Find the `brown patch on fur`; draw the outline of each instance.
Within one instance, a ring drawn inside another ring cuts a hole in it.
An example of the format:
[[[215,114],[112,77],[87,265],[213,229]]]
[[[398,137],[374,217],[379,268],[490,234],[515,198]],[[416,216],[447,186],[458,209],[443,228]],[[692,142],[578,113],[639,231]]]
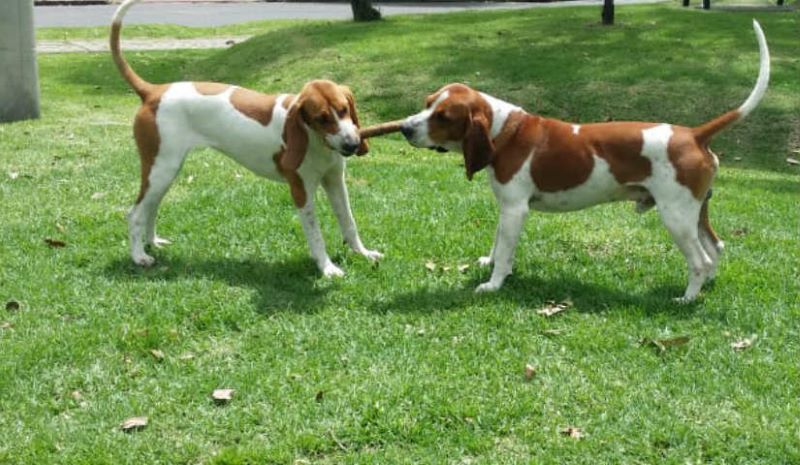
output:
[[[273,160],[279,172],[287,181],[290,187],[290,192],[296,207],[301,208],[306,205],[307,200],[307,196],[302,179],[295,170],[288,170],[284,168],[284,159],[287,151],[283,150],[273,155]]]
[[[657,125],[653,123],[625,122],[605,123],[589,124],[581,126],[577,136],[585,139],[595,154],[606,161],[612,174],[618,183],[623,184],[641,182],[652,174],[652,165],[651,160],[641,155],[644,143],[642,131]]]
[[[534,143],[533,149],[534,153],[530,168],[532,177],[537,189],[543,192],[556,192],[573,188],[585,182],[589,177],[594,167],[591,149],[584,141],[573,134],[571,125],[557,120],[538,118],[538,123],[527,127],[527,131],[533,134],[526,134],[526,137],[533,137]]]
[[[192,84],[198,93],[205,96],[217,95],[222,93],[231,87],[230,85],[213,82],[193,82]]]
[[[691,130],[699,145],[706,145],[711,138],[718,132],[739,119],[741,115],[738,110],[731,110],[712,120],[707,122],[702,125],[692,129]]]
[[[713,155],[705,148],[700,146],[695,138],[695,134],[693,130],[685,127],[673,126],[673,134],[667,147],[668,157],[676,172],[676,178],[679,183],[689,188],[696,199],[703,200],[711,185],[716,169]]]
[[[535,119],[529,118],[527,114],[521,111],[515,111],[510,113],[498,135],[494,140],[495,150],[494,159],[492,164],[495,177],[501,184],[507,183],[520,169],[531,153],[533,142],[531,137],[534,133],[532,127],[535,123]]]
[[[141,182],[139,195],[136,200],[136,204],[140,203],[149,187],[149,177],[151,170],[159,151],[160,145],[160,137],[156,120],[156,116],[162,95],[168,89],[169,85],[157,85],[152,88],[147,98],[137,112],[133,126],[134,136],[140,156],[141,174]]]
[[[266,126],[271,122],[276,99],[274,95],[268,95],[247,89],[241,88],[236,88],[232,93],[230,99],[232,105],[241,113],[249,118],[253,119]]]

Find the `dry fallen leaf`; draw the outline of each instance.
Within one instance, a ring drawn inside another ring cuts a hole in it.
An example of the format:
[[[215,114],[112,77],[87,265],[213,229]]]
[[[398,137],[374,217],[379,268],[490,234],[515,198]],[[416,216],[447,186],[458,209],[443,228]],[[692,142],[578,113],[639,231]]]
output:
[[[230,389],[224,388],[226,389],[217,389],[212,392],[212,398],[219,403],[225,403],[231,400],[233,395],[235,391],[234,389]]]
[[[119,427],[125,432],[130,432],[142,429],[147,426],[148,422],[148,418],[144,416],[140,417],[133,417],[126,420]]]
[[[568,427],[561,430],[560,429],[560,434],[576,439],[582,439],[583,437],[583,433],[582,429],[575,427]]]
[[[78,401],[82,400],[82,395],[80,391],[76,390],[74,391],[72,391],[71,394],[70,394],[73,399],[73,400]]]
[[[91,200],[98,200],[102,198],[107,194],[103,192],[96,192],[91,195]]]
[[[563,334],[565,331],[562,329],[544,329],[542,333],[547,336],[557,336]]]
[[[536,368],[534,365],[528,364],[525,367],[525,381],[529,381],[535,376],[536,372]]]
[[[2,330],[9,329],[13,327],[13,324],[9,322],[4,322],[0,323],[0,330]]]
[[[738,229],[734,229],[731,233],[732,235],[737,237],[742,236],[748,233],[750,229],[746,228],[736,228]]]
[[[425,263],[425,268],[429,270],[429,271],[433,271],[436,269],[436,265],[434,262],[430,261],[429,261]]]
[[[549,317],[562,312],[566,310],[573,305],[571,299],[567,299],[562,302],[558,303],[551,301],[543,308],[537,311],[538,314],[547,317]]]
[[[734,157],[733,160],[738,162],[739,161],[743,160],[742,159],[742,157]]]
[[[18,178],[19,177],[19,173],[17,172],[9,172],[8,175],[11,180],[14,180]]]
[[[165,356],[163,352],[160,350],[156,349],[152,349],[148,352],[157,360],[163,360]]]
[[[471,266],[468,264],[462,264],[464,265],[459,265],[457,268],[459,272],[463,273]]]
[[[679,346],[684,345],[688,343],[690,339],[688,336],[682,336],[678,337],[665,339],[654,339],[644,338],[640,340],[640,344],[644,346],[652,346],[657,348],[661,352],[665,352],[667,348]]]
[[[20,303],[14,300],[11,300],[6,303],[5,308],[8,311],[16,311],[20,309]]]
[[[52,248],[62,248],[66,246],[66,243],[63,241],[49,238],[45,238],[44,241],[46,244]]]
[[[800,160],[793,158],[790,157],[786,159],[786,161],[787,163],[793,165],[800,165]]]
[[[443,272],[448,272],[453,267],[448,266],[444,266],[442,269]]]
[[[731,344],[731,348],[736,351],[741,351],[751,347],[755,338],[747,338],[736,341]]]
[[[194,354],[190,353],[185,353],[179,356],[180,361],[181,360],[190,360],[194,358]]]

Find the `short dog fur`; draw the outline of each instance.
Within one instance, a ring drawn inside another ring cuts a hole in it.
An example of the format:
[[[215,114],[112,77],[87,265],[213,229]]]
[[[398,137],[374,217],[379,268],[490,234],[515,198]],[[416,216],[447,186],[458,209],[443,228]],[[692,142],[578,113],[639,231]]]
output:
[[[141,158],[141,188],[134,206],[128,216],[131,257],[139,265],[150,266],[155,260],[145,250],[146,245],[160,246],[169,242],[156,236],[155,223],[159,204],[177,175],[188,152],[197,147],[212,147],[225,153],[257,175],[288,184],[306,236],[312,257],[325,276],[341,276],[344,272],[329,259],[314,210],[314,194],[320,183],[325,189],[345,240],[353,250],[371,260],[383,257],[379,252],[365,248],[359,236],[351,211],[344,177],[346,157],[356,153],[363,156],[368,150],[367,141],[361,139],[358,132],[359,124],[353,95],[347,87],[323,80],[309,81],[298,94],[267,95],[232,85],[208,82],[179,82],[167,84],[151,84],[136,74],[122,56],[119,44],[123,18],[129,8],[140,0],[127,0],[117,10],[113,19],[110,42],[113,58],[120,72],[143,102],[135,118],[134,134]]]
[[[766,90],[769,78],[769,54],[765,37],[758,23],[753,21],[760,52],[760,69],[756,85],[742,106],[695,128],[666,124],[635,122],[616,122],[589,124],[572,124],[531,114],[516,106],[459,84],[447,85],[428,97],[424,111],[406,118],[400,129],[413,146],[463,152],[467,177],[471,180],[475,172],[486,168],[501,213],[492,252],[478,261],[483,265],[494,264],[490,280],[476,288],[478,292],[498,290],[511,272],[515,248],[529,210],[552,211],[571,211],[610,201],[635,200],[640,213],[656,205],[664,224],[686,259],[689,272],[688,285],[680,301],[694,300],[705,281],[714,277],[723,245],[709,223],[708,206],[712,181],[718,168],[718,158],[708,147],[711,137],[733,122],[743,119],[758,105]]]

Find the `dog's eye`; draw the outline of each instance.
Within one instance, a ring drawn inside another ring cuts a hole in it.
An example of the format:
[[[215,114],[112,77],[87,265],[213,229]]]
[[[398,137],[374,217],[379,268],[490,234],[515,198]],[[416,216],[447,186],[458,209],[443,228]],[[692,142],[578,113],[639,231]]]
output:
[[[345,117],[348,113],[348,108],[346,107],[341,108],[343,109],[337,110],[337,115],[338,115],[340,119]]]
[[[332,122],[332,118],[330,114],[326,113],[324,113],[319,115],[316,119],[318,123],[322,124],[326,124]]]

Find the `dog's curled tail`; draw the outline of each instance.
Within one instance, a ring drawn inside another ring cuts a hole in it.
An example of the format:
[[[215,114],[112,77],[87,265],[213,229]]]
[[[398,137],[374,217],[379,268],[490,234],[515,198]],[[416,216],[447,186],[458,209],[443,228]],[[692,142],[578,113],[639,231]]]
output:
[[[768,85],[770,72],[770,58],[766,40],[763,32],[758,22],[754,18],[753,25],[759,45],[760,65],[757,81],[755,86],[746,100],[738,109],[730,111],[704,124],[693,129],[695,139],[704,144],[706,143],[718,132],[734,122],[745,118],[759,103],[762,99],[766,91]]]
[[[120,73],[123,77],[141,98],[144,101],[151,92],[153,85],[143,79],[132,69],[123,56],[120,47],[120,35],[122,27],[122,21],[129,8],[141,0],[125,0],[118,8],[113,16],[110,37],[110,47],[113,59]]]

